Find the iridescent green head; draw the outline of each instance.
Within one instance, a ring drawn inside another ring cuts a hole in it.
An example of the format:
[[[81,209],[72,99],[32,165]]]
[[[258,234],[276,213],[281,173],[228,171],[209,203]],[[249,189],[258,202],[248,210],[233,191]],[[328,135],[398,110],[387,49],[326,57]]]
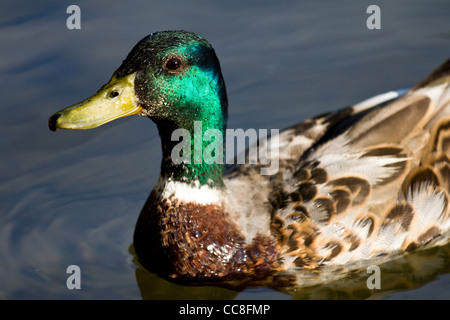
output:
[[[193,120],[204,120],[219,121],[218,125],[224,125],[223,121],[227,116],[227,97],[218,59],[212,46],[203,38],[193,33],[181,31],[175,32],[164,32],[152,34],[141,40],[132,50],[116,72],[117,76],[122,77],[136,72],[134,85],[138,103],[145,109],[145,113],[156,122],[161,121],[173,122],[178,127],[188,129],[192,124]]]
[[[212,46],[203,38],[193,33],[184,31],[165,31],[151,34],[138,42],[115,72],[108,83],[90,98],[55,113],[49,120],[50,130],[65,129],[91,129],[121,117],[138,114],[150,117],[158,126],[163,148],[163,158],[162,173],[176,179],[201,180],[201,185],[208,181],[217,180],[223,171],[222,166],[208,166],[203,163],[175,166],[169,160],[171,150],[176,142],[171,141],[171,133],[179,128],[194,132],[194,121],[202,121],[202,133],[209,129],[216,129],[224,133],[226,126],[228,102],[224,83],[218,59]]]
[[[192,124],[194,120],[207,120],[216,121],[216,127],[225,123],[227,116],[227,97],[218,59],[212,46],[203,38],[193,33],[184,31],[165,31],[148,35],[136,44],[122,64],[114,73],[110,81],[105,85],[92,97],[82,102],[60,111],[50,118],[49,125],[51,130],[64,129],[90,129],[118,118],[132,114],[139,114],[148,116],[156,122],[167,121],[172,125],[188,129]],[[121,104],[123,112],[104,109],[117,109],[117,104]]]

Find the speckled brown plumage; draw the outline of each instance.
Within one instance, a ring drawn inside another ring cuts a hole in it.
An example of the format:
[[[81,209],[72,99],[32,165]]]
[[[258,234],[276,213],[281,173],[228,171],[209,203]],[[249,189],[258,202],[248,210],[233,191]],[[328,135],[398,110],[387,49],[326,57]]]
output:
[[[148,200],[142,212],[136,227],[134,239],[134,245],[141,262],[152,270],[175,279],[193,282],[198,281],[234,280],[245,277],[258,279],[267,277],[280,267],[279,256],[277,245],[272,237],[258,235],[247,245],[237,225],[230,220],[227,213],[220,207],[212,205],[198,205],[191,203],[181,203],[177,200],[161,199],[154,190]]]

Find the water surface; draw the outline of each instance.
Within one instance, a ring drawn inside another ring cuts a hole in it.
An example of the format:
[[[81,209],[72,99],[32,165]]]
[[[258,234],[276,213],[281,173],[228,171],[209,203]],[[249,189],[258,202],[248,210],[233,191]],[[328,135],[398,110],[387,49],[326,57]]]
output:
[[[105,83],[137,41],[151,32],[169,29],[185,29],[201,34],[213,44],[220,59],[229,95],[229,128],[283,128],[314,115],[345,106],[385,91],[412,86],[450,56],[450,3],[445,0],[417,1],[376,1],[381,9],[381,30],[369,30],[366,26],[368,1],[235,1],[210,2],[204,1],[84,1],[66,2],[47,0],[37,2],[4,0],[0,13],[0,80],[2,91],[0,126],[0,299],[142,299],[224,298],[239,299],[379,298],[450,299],[449,246],[412,254],[396,262],[382,267],[382,290],[368,290],[365,284],[367,274],[362,272],[333,283],[282,293],[265,288],[250,289],[240,292],[212,287],[184,287],[170,283],[137,266],[132,253],[132,236],[137,217],[159,174],[160,146],[155,125],[144,117],[125,118],[93,130],[49,132],[46,119],[54,112],[89,96]],[[82,270],[81,290],[67,290],[66,267],[77,264]],[[66,9],[71,3],[81,7],[81,30],[68,30]]]

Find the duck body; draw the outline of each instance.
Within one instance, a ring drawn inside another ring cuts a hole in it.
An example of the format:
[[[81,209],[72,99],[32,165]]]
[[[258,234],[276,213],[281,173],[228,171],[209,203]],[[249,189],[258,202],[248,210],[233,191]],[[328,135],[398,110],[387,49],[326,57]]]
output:
[[[221,160],[208,163],[183,149],[183,161],[176,161],[173,151],[180,141],[172,133],[181,128],[194,133],[194,122],[201,121],[203,134],[209,130],[225,134],[228,103],[218,60],[212,47],[206,40],[190,32],[168,31],[148,35],[136,45],[108,83],[92,98],[56,113],[49,120],[50,129],[88,129],[123,116],[138,114],[150,117],[157,124],[162,144],[162,160],[160,177],[144,206],[137,222],[134,237],[134,246],[140,262],[149,269],[169,278],[191,283],[216,282],[277,282],[291,285],[296,282],[295,273],[307,270],[316,272],[329,267],[359,266],[394,257],[419,248],[447,243],[450,229],[449,204],[450,179],[450,60],[434,71],[430,76],[402,95],[392,92],[344,109],[307,120],[259,142],[258,147],[269,147],[270,151],[260,163],[225,166]],[[271,174],[262,175],[260,169],[269,162],[264,160],[278,161],[279,169]],[[194,139],[186,147],[193,151],[199,147],[206,153],[209,144]],[[223,154],[213,152],[216,159],[223,160]]]

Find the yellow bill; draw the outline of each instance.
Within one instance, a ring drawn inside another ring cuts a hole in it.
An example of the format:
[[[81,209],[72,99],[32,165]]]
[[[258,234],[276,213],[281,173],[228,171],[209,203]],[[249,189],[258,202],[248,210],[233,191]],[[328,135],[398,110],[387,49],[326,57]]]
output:
[[[91,97],[83,101],[66,108],[56,113],[49,118],[49,126],[50,130],[55,131],[59,129],[89,129],[97,127],[119,118],[141,113],[142,109],[136,102],[134,87],[135,72],[127,76],[119,78],[114,74],[109,82],[102,87],[98,92]]]

